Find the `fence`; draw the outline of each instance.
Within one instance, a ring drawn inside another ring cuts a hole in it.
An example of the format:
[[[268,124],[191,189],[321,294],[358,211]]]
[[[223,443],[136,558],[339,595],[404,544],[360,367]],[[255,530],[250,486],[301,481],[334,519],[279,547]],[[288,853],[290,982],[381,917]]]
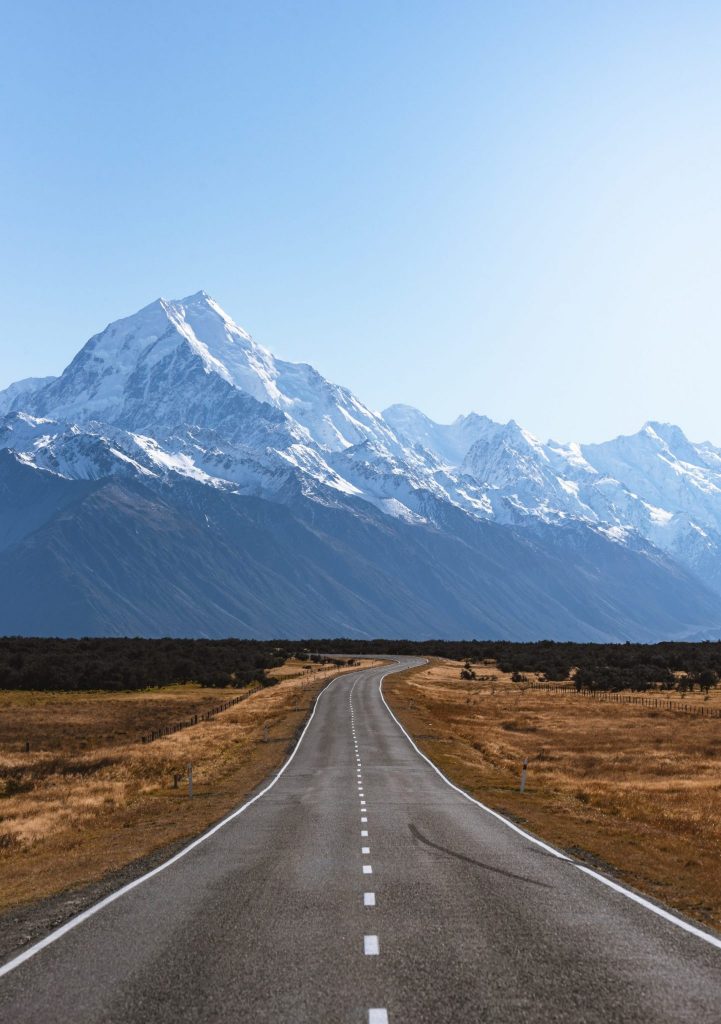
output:
[[[190,719],[164,726],[150,731],[150,733],[141,737],[141,742],[145,744],[193,726],[201,722],[210,720],[217,714],[224,711],[247,698],[248,694],[233,698],[205,712],[199,714],[193,715]]]
[[[558,685],[538,683],[531,683],[530,689],[552,693],[575,694],[588,697],[597,700],[615,703],[631,704],[659,710],[669,710],[698,715],[709,718],[721,718],[721,708],[712,708],[659,697],[638,696],[618,693],[611,691],[590,690],[586,688],[578,690],[572,685]]]

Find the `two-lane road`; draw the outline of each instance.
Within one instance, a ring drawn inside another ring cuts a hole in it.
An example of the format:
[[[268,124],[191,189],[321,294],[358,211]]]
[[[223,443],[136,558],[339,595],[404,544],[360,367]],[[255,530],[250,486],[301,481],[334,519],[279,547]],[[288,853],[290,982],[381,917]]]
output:
[[[164,1022],[391,1022],[599,1022],[715,1022],[721,1021],[721,944],[645,907],[629,894],[614,889],[460,794],[416,751],[384,703],[380,683],[394,665],[338,677],[323,692],[295,753],[281,774],[252,801],[170,863],[88,915],[21,962],[11,961],[0,980],[0,1018],[13,1024]]]

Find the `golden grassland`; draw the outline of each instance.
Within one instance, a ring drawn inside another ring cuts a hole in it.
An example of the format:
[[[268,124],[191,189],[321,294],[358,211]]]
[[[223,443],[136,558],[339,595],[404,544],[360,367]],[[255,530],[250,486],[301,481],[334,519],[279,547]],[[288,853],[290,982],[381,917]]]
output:
[[[475,796],[560,848],[613,873],[616,877],[707,925],[721,929],[721,720],[678,712],[596,701],[580,695],[547,693],[513,682],[492,664],[472,667],[483,680],[461,680],[461,663],[438,659],[423,668],[388,677],[384,687],[392,708],[424,752],[454,781]],[[529,758],[526,793],[519,793],[521,763]],[[719,706],[721,694],[713,691],[706,706]],[[697,695],[686,702],[703,700]]]
[[[281,681],[269,688],[205,689],[193,684],[121,693],[75,693],[0,691],[0,910],[87,883],[173,842],[193,836],[234,807],[284,761],[320,689],[338,670],[332,666],[309,670],[303,663],[292,661],[270,673]],[[245,699],[212,719],[147,744],[140,743],[141,734],[203,712],[241,694]],[[173,775],[185,772],[188,761],[193,763],[193,800],[188,799],[186,778],[174,789]]]

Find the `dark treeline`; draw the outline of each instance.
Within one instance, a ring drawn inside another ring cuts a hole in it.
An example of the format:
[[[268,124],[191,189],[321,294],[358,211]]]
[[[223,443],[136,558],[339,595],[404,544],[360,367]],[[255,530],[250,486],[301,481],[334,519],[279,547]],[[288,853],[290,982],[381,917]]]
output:
[[[408,641],[333,639],[290,641],[147,639],[52,639],[12,637],[0,639],[0,689],[124,690],[192,681],[207,686],[241,686],[256,680],[266,685],[272,681],[265,673],[294,655],[316,663],[349,655],[402,654],[448,658],[476,665],[491,660],[520,679],[524,673],[537,673],[550,683],[572,679],[577,687],[600,690],[711,687],[721,678],[721,642],[637,644],[589,644],[554,642],[518,643],[503,641]]]
[[[272,644],[246,640],[203,640],[87,639],[67,640],[11,637],[0,639],[0,689],[72,690],[129,690],[192,681],[208,686],[242,686],[254,681],[267,685],[270,681],[265,671],[283,663],[292,651],[278,642]]]
[[[531,643],[517,643],[505,641],[361,641],[342,639],[304,642],[306,647],[327,654],[338,652],[360,655],[383,653],[443,657],[475,664],[490,661],[496,662],[501,670],[512,673],[519,681],[524,673],[537,673],[550,683],[572,679],[578,689],[609,690],[687,689],[696,685],[703,689],[716,685],[721,675],[721,642],[663,642],[655,644],[590,644],[547,641]]]

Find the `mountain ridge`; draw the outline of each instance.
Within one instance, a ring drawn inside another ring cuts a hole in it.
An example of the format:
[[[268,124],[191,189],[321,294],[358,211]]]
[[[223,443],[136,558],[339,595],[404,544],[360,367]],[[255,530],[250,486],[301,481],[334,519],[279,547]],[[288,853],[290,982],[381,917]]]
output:
[[[117,576],[118,623],[135,621],[127,605],[144,609],[136,621],[193,631],[189,608],[209,605],[198,618],[206,632],[216,623],[239,629],[281,628],[267,587],[255,617],[243,617],[240,599],[229,580],[224,592],[233,616],[219,610],[209,596],[224,575],[219,557],[254,560],[253,542],[261,544],[269,577],[282,587],[271,549],[284,538],[250,528],[239,510],[259,501],[269,523],[281,524],[272,509],[286,509],[285,527],[311,548],[344,612],[343,632],[353,636],[353,613],[366,633],[418,636],[437,622],[451,629],[446,609],[453,606],[460,629],[509,629],[517,639],[554,626],[541,605],[556,607],[557,629],[609,640],[721,632],[721,452],[708,442],[694,446],[676,425],[649,422],[636,434],[595,445],[540,441],[513,420],[502,425],[474,412],[443,426],[409,405],[374,413],[346,388],[328,381],[310,365],[279,360],[241,328],[202,290],[181,300],[160,299],[109,325],[85,344],[59,377],[20,382],[0,394],[0,492],[8,496],[0,552],[6,577],[22,590],[23,563],[53,592],[53,572],[71,605],[84,608],[88,624],[110,629],[112,614],[93,618],[91,596],[111,608],[107,578]],[[148,583],[146,597],[106,558],[96,564],[70,527],[71,508],[93,543],[113,547],[101,518],[116,522]],[[163,521],[206,552],[207,573],[194,561],[194,582],[154,529],[155,504],[142,500],[148,519],[131,515],[127,503],[138,488],[168,509]],[[407,557],[405,573],[414,576],[413,559],[425,560],[427,599],[388,579],[380,554],[388,530]],[[317,628],[341,629],[333,604],[312,589],[313,560],[287,550],[288,570],[308,575],[307,593],[296,591]],[[150,584],[151,536],[169,559],[166,577],[187,619],[173,617]],[[475,585],[507,593],[506,577],[523,581],[516,614],[507,600],[496,617],[474,593]],[[229,527],[198,534],[193,509],[202,500],[222,503]],[[10,613],[11,594],[0,586],[0,632],[31,618],[31,601]],[[307,525],[327,515],[358,548],[355,557],[332,530],[316,545]],[[347,593],[350,582],[371,576],[383,591],[360,606]],[[46,474],[56,482],[36,490],[25,478],[27,473]],[[281,601],[290,636],[299,619],[287,602]],[[331,586],[330,550],[338,552],[337,577]],[[478,580],[465,580],[463,550]],[[623,637],[623,623],[633,624],[636,636]],[[22,518],[36,527],[20,538]],[[628,605],[631,592],[638,594],[638,613]],[[146,530],[146,545],[129,536]],[[58,540],[72,535],[75,552]],[[565,596],[556,593],[558,580],[565,580]],[[439,566],[440,551],[446,551],[448,567]],[[448,595],[465,593],[462,606]],[[92,498],[96,484],[107,499]],[[79,505],[66,497],[76,487]],[[49,620],[67,622],[59,612]]]

